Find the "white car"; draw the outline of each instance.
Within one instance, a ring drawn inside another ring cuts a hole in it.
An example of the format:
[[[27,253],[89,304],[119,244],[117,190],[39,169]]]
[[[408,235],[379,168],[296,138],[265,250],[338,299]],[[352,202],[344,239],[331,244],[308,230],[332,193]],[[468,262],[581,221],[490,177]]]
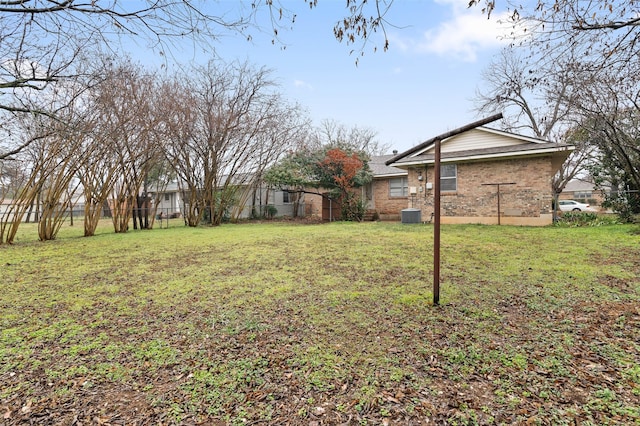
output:
[[[588,204],[581,203],[573,200],[559,200],[558,203],[560,210],[564,212],[573,211],[583,211],[593,212],[597,211]]]

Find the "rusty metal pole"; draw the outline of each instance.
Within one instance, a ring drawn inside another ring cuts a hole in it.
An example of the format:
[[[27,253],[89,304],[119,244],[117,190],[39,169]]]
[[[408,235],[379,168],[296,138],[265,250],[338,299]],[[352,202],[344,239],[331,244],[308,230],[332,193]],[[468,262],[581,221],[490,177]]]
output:
[[[434,259],[433,305],[439,305],[440,289],[440,205],[440,194],[441,190],[440,185],[440,177],[441,173],[440,169],[441,155],[441,143],[440,139],[435,139],[435,146],[434,173]]]
[[[501,225],[501,220],[500,215],[501,215],[500,196],[500,184],[497,184],[497,206],[498,212],[497,210],[498,216],[498,225]]]
[[[498,225],[501,225],[501,204],[500,197],[501,199],[500,186],[503,185],[514,185],[517,183],[513,182],[504,182],[500,183],[490,183],[482,184],[482,186],[496,186],[497,188],[497,198],[498,220]]]

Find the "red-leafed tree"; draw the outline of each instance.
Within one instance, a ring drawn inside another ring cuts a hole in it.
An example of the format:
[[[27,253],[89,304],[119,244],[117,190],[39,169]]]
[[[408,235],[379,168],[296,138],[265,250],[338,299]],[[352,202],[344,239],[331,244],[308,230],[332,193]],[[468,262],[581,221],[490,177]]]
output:
[[[340,199],[342,208],[342,220],[362,220],[365,210],[365,206],[361,196],[356,190],[371,181],[371,174],[366,159],[361,158],[361,154],[354,152],[350,153],[338,148],[332,148],[327,151],[324,158],[318,163],[317,174],[319,178],[318,182],[320,186],[331,189],[335,197]]]
[[[360,159],[356,153],[350,155],[344,151],[338,148],[327,150],[326,157],[320,163],[321,168],[325,170],[331,177],[336,186],[343,192],[347,192],[351,190],[355,187],[355,179],[358,173],[364,167],[364,162]]]
[[[264,177],[266,182],[273,187],[299,194],[308,193],[319,194],[320,189],[324,194],[328,189],[328,196],[335,201],[339,200],[342,207],[341,216],[342,220],[362,220],[367,205],[358,189],[372,181],[372,174],[368,165],[369,155],[363,149],[348,148],[355,141],[351,140],[342,140],[340,146],[333,143],[315,145],[303,147],[285,157],[267,171]]]

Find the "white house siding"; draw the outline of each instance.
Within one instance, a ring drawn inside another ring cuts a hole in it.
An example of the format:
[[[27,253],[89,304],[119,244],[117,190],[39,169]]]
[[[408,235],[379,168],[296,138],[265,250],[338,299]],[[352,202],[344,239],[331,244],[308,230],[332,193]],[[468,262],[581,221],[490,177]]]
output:
[[[519,145],[527,142],[502,135],[497,135],[476,129],[455,136],[442,145],[442,153],[480,149]]]
[[[161,211],[165,215],[173,215],[177,213],[181,213],[182,208],[181,203],[180,192],[167,192],[160,194],[160,199],[158,202],[157,211],[158,215]]]
[[[545,142],[537,139],[519,135],[515,135],[485,128],[477,128],[446,139],[442,141],[441,150],[442,153],[467,151],[478,149],[484,149],[502,147],[513,146],[535,142]],[[434,146],[432,143],[431,145],[412,154],[411,157],[415,157],[428,152],[433,152]]]

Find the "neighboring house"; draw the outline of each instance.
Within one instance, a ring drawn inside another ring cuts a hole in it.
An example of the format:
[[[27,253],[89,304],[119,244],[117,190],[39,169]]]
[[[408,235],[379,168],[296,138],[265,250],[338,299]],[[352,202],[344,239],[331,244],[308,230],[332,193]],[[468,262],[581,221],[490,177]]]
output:
[[[173,218],[182,216],[182,212],[183,204],[180,190],[178,186],[177,182],[170,182],[163,191],[157,194],[157,207],[156,214],[162,213],[163,217]],[[154,199],[155,195],[155,191],[150,191],[151,198]]]
[[[595,185],[587,179],[575,179],[568,182],[563,191],[559,196],[559,199],[571,199],[580,202],[589,204],[593,207],[599,208],[604,200],[608,190],[595,189]]]
[[[386,165],[407,171],[408,196],[404,208],[420,208],[422,221],[429,220],[434,210],[434,185],[435,140],[441,140],[441,223],[468,223],[530,225],[546,225],[552,223],[552,196],[551,179],[574,147],[547,142],[542,140],[483,127],[469,125],[431,139],[387,160]],[[377,199],[375,208],[381,208]]]
[[[242,190],[237,195],[238,204],[233,207],[229,214],[238,219],[251,218],[253,210],[259,214],[266,214],[270,211],[275,216],[293,216],[294,209],[297,193],[273,189],[261,184],[258,188],[245,184],[239,184]],[[158,203],[157,214],[161,213],[170,217],[180,217],[184,214],[185,204],[188,198],[183,196],[182,192],[177,182],[170,182],[164,190],[157,191],[153,187],[149,192],[152,199],[157,195]],[[305,194],[301,194],[301,198],[298,203],[298,216],[303,217],[311,208]]]
[[[14,200],[10,199],[5,199],[0,201],[0,222],[12,222],[14,219],[14,215],[17,207],[13,205]],[[72,212],[74,217],[82,217],[84,214],[83,207],[84,209],[84,197],[81,195],[77,195],[73,197],[72,204],[72,209],[67,210],[70,215]],[[28,208],[21,219],[21,221],[39,221],[39,214],[41,210],[34,204],[33,208]]]
[[[14,221],[13,220],[13,213],[11,212],[11,208],[13,201],[12,199],[2,199],[4,200],[0,200],[0,223],[5,223]]]

